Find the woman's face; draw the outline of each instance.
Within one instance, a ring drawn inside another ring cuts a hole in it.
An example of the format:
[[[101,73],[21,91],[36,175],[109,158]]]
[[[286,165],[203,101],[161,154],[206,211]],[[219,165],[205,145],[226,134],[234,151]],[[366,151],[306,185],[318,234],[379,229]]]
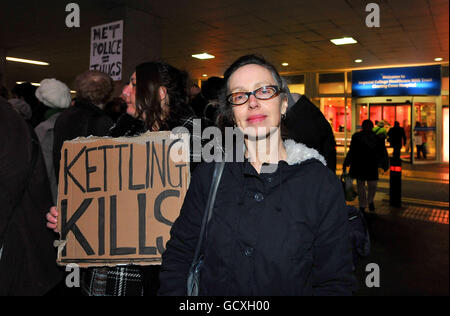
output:
[[[124,87],[122,91],[122,97],[126,103],[127,105],[127,114],[128,114],[134,117],[136,116],[136,73],[134,72],[130,79],[130,80],[129,84]]]
[[[258,99],[252,94],[245,103],[241,105],[233,107],[233,114],[236,125],[243,131],[245,135],[252,137],[265,137],[280,127],[281,115],[285,113],[287,108],[287,98],[282,94],[267,100],[262,100]],[[250,64],[242,67],[235,71],[230,77],[228,81],[228,94],[239,92],[251,92],[265,86],[278,86],[277,82],[270,71],[262,66],[254,64]]]

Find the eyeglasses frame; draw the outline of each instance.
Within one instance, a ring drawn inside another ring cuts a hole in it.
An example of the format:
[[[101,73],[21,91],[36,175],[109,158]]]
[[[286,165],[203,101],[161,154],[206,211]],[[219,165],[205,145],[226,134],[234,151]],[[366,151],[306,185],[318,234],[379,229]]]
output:
[[[285,92],[284,89],[280,88],[276,85],[266,85],[254,90],[255,91],[247,92],[237,92],[227,95],[226,99],[228,103],[235,107],[243,105],[248,101],[251,95],[255,96],[256,99],[261,100],[268,100],[272,99],[276,97],[280,94]],[[264,99],[258,98],[255,93],[259,90],[264,88],[273,88],[276,90],[275,94],[270,97],[271,98]],[[229,101],[229,98],[236,93],[242,93],[248,96],[244,103],[238,104],[234,104]]]

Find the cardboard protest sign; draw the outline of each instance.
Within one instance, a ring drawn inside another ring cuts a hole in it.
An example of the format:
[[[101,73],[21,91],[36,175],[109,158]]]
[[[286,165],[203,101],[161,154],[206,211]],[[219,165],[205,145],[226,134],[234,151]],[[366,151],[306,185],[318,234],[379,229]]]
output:
[[[58,195],[58,207],[59,213],[58,226],[61,236],[58,249],[58,264],[65,265],[75,263],[81,266],[114,266],[118,264],[134,264],[145,265],[161,263],[161,255],[170,236],[170,227],[178,216],[187,191],[189,180],[189,134],[173,134],[169,132],[148,133],[137,137],[105,138],[94,137],[80,138],[64,143],[61,154]]]
[[[113,80],[120,81],[122,78],[123,32],[123,20],[97,26],[91,28],[90,68],[90,70],[97,70],[108,74]]]

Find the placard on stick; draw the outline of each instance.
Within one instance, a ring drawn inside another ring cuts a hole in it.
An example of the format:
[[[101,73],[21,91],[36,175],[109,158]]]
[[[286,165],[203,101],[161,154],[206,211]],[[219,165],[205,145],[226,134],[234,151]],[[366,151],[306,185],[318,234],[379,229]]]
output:
[[[123,44],[123,20],[120,20],[106,24],[95,26],[91,28],[90,68],[90,70],[97,70],[107,74],[114,80],[119,82],[122,78],[122,72],[123,64],[122,66]]]
[[[58,204],[59,215],[58,226],[61,235],[57,262],[61,265],[75,263],[82,267],[95,266],[114,266],[120,264],[129,264],[148,265],[161,263],[161,255],[170,236],[170,228],[178,216],[187,191],[189,180],[189,134],[173,134],[169,132],[148,133],[137,137],[105,138],[94,137],[80,138],[65,142],[62,148],[60,166]]]

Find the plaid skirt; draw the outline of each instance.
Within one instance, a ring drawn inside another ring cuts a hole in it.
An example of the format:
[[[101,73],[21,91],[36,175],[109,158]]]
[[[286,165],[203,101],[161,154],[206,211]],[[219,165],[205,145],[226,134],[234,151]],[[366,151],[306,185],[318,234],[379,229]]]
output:
[[[141,266],[127,265],[125,266],[109,267],[89,268],[81,270],[81,286],[82,294],[88,296],[156,296],[159,285],[159,275],[160,265],[152,266]]]

